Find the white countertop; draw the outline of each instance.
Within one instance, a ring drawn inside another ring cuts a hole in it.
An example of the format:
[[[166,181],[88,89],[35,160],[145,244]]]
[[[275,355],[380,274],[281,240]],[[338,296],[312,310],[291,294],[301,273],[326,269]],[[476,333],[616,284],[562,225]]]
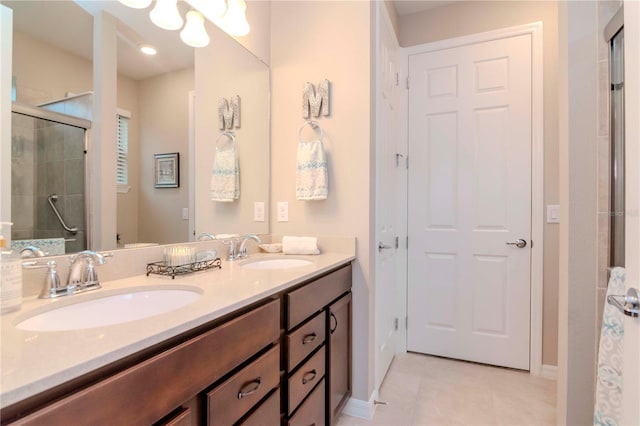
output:
[[[223,261],[221,270],[215,269],[182,276],[170,277],[141,275],[102,283],[102,289],[81,294],[62,297],[54,300],[44,300],[33,297],[23,300],[22,308],[18,311],[2,315],[0,406],[3,408],[85,374],[120,359],[279,292],[329,270],[354,260],[354,256],[346,253],[325,253],[317,256],[285,256],[289,258],[300,258],[311,261],[311,265],[282,270],[250,270],[239,267],[245,260],[233,262]],[[125,288],[167,287],[168,288],[197,287],[203,294],[197,301],[171,312],[126,323],[81,330],[54,332],[41,332],[18,330],[15,325],[33,314],[50,308],[120,292]],[[282,257],[274,254],[252,254],[247,260]]]

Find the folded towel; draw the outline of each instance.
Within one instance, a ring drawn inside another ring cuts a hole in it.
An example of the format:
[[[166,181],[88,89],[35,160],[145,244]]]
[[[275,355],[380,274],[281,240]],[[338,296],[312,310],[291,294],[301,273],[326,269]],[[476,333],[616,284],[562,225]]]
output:
[[[317,255],[321,253],[317,246],[317,238],[313,237],[298,237],[284,236],[282,242],[282,250],[284,254],[309,255]]]
[[[227,202],[231,202],[239,198],[240,193],[239,174],[237,151],[235,145],[231,148],[217,151],[214,159],[211,180],[210,193],[212,201]]]
[[[327,198],[328,192],[328,181],[327,164],[322,142],[321,140],[305,141],[301,140],[298,145],[297,155],[296,194],[297,200],[323,200]]]

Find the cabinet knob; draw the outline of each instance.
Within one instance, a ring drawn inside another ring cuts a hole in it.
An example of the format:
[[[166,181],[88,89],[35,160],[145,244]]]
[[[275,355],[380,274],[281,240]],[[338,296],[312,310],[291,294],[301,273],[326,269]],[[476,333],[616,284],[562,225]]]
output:
[[[241,389],[238,394],[237,399],[241,399],[254,393],[257,392],[260,387],[261,383],[261,377],[259,377],[245,384]]]
[[[303,385],[305,385],[315,379],[317,374],[316,370],[314,369],[304,375],[302,381]]]
[[[335,313],[330,313],[331,320],[335,322],[335,326],[330,326],[330,333],[333,334],[336,330],[338,326],[338,322],[336,316],[333,314]]]
[[[303,344],[307,344],[312,342],[315,341],[317,336],[315,332],[309,334],[304,336],[302,342]]]

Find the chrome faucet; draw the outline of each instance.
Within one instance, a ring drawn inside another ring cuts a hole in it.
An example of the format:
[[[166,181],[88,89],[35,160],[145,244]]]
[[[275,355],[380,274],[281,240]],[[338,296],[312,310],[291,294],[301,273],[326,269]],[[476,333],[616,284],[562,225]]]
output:
[[[247,253],[246,242],[250,239],[255,241],[258,243],[262,243],[259,237],[253,234],[247,234],[239,238],[240,243],[238,244],[237,240],[231,238],[229,241],[225,241],[225,244],[229,245],[229,250],[227,260],[231,261],[247,257]]]
[[[215,235],[214,235],[210,233],[202,233],[197,237],[197,241],[215,240],[216,239]]]
[[[67,292],[72,293],[101,288],[95,268],[96,261],[100,265],[105,264],[105,257],[112,257],[111,253],[102,254],[91,250],[86,250],[70,256],[70,261],[69,274],[67,280]]]
[[[45,257],[47,254],[37,247],[32,245],[31,245],[24,247],[20,252],[21,258],[43,257]]]

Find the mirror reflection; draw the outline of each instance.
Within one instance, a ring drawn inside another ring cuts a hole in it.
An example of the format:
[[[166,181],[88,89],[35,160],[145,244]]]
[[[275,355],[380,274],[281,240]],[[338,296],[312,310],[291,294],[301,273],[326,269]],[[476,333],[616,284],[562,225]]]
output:
[[[24,240],[22,244],[41,245],[48,254],[59,254],[61,249],[68,253],[84,249],[106,249],[144,244],[165,244],[193,240],[197,234],[268,233],[268,219],[254,221],[254,203],[265,203],[264,211],[268,213],[269,71],[265,64],[226,34],[210,23],[206,27],[212,41],[208,47],[194,49],[181,42],[178,32],[164,31],[151,24],[147,10],[130,9],[118,2],[78,1],[3,1],[2,4],[13,9],[14,25],[13,56],[14,98],[12,126],[12,240]],[[93,15],[106,12],[117,18],[117,83],[113,89],[117,94],[117,164],[95,164],[85,150],[91,151],[94,117],[93,98],[94,87],[93,54]],[[212,201],[211,182],[216,140],[221,132],[218,121],[218,102],[235,96],[241,99],[241,127],[234,129],[239,168],[239,198],[231,202]],[[94,238],[101,231],[89,188],[92,179],[101,179],[101,171],[108,167],[117,170],[115,205],[115,234]],[[157,155],[177,153],[176,177],[179,187],[157,186],[158,166]],[[139,49],[142,44],[157,46],[156,56],[144,56]]]

